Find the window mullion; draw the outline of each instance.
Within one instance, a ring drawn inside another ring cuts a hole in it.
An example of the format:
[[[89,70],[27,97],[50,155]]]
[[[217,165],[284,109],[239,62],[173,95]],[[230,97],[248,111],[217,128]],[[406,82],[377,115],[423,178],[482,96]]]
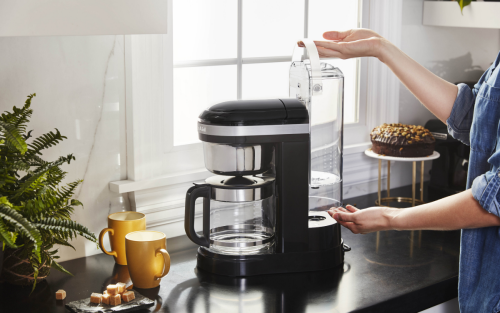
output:
[[[309,10],[309,0],[303,0],[305,1],[304,6],[304,38],[308,38],[308,28]]]
[[[238,100],[242,99],[242,4],[243,0],[238,0],[237,12],[238,16],[237,25],[237,98]]]

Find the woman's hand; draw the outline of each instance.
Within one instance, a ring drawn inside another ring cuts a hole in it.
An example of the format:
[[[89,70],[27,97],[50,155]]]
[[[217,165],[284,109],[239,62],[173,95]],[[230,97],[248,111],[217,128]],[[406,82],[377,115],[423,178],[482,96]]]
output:
[[[348,204],[345,209],[341,207],[337,208],[331,208],[328,212],[336,221],[356,234],[364,234],[372,232],[391,229],[391,221],[396,212],[397,209],[393,209],[385,207],[374,207],[360,210]]]
[[[372,30],[366,29],[351,29],[353,30],[341,31],[330,31],[323,34],[324,38],[332,41],[315,41],[318,51],[320,57],[325,58],[329,58],[334,57],[344,59],[371,56],[380,58],[381,52],[381,46],[385,40],[385,39]],[[299,42],[299,46],[303,47],[303,43]]]

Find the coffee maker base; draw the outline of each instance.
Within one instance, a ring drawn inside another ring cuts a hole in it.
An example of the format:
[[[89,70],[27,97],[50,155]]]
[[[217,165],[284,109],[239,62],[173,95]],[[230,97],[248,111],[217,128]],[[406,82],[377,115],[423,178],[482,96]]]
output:
[[[197,253],[197,267],[202,270],[215,274],[234,277],[286,273],[314,271],[322,270],[335,267],[344,263],[344,252],[351,250],[348,246],[343,244],[343,239],[340,245],[330,249],[312,251],[289,253],[279,253],[244,255],[228,255],[215,253],[204,247],[199,247]]]

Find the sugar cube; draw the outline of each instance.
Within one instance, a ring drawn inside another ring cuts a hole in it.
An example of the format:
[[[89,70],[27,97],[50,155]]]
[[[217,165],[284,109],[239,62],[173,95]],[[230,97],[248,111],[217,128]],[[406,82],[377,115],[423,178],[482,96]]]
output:
[[[66,295],[66,292],[63,290],[61,289],[57,291],[56,294],[56,298],[57,300],[61,300],[65,299]]]
[[[127,291],[122,294],[122,300],[125,302],[129,302],[134,299],[135,299],[135,295],[133,291]]]
[[[119,294],[115,294],[117,295],[110,295],[109,304],[112,305],[116,306],[117,305],[121,304],[121,295]]]
[[[102,303],[107,304],[109,305],[110,303],[110,297],[112,297],[108,294],[103,294],[102,297]]]
[[[107,286],[107,293],[111,295],[116,295],[118,293],[118,289],[117,285],[115,285],[111,284]]]
[[[91,303],[93,303],[100,304],[102,299],[102,294],[96,293],[92,293],[90,299]]]
[[[103,296],[104,294],[108,294],[108,293],[107,290],[103,291]]]
[[[126,291],[126,285],[127,284],[123,283],[120,282],[116,284],[118,290],[116,291],[120,294],[121,294]]]

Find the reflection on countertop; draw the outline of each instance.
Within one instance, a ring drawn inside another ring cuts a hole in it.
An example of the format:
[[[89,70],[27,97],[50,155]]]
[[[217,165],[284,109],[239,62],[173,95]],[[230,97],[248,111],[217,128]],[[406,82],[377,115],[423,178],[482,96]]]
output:
[[[352,312],[416,312],[457,297],[459,241],[461,234],[457,231],[449,232],[427,231],[387,231],[363,235],[355,235],[343,229],[343,238],[353,249],[345,254],[345,265],[324,271],[236,278],[217,276],[195,269],[196,250],[189,250],[171,254],[172,263],[170,273],[163,279],[159,288],[147,290],[136,290],[157,302],[149,311],[182,313],[201,312]],[[66,312],[63,304],[89,296],[93,292],[99,292],[106,284],[129,280],[126,266],[115,265],[112,257],[101,254],[65,262],[63,266],[73,273],[73,278],[53,270],[47,281],[39,285],[28,299],[30,288],[13,287],[6,284],[0,284],[0,301],[7,312]],[[67,300],[56,302],[52,294],[59,289],[67,290]]]

